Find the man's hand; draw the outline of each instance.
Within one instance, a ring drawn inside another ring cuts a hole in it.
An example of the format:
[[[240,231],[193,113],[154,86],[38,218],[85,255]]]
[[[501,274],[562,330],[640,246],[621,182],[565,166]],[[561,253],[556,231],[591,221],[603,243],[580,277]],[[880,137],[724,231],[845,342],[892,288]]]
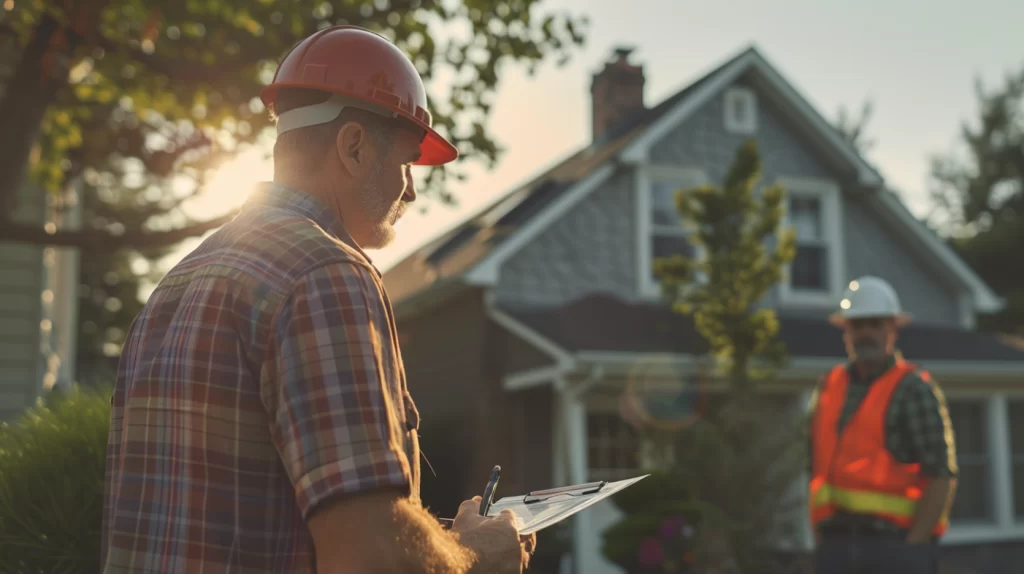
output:
[[[503,511],[496,517],[484,517],[479,514],[481,497],[474,497],[473,499],[463,502],[453,523],[452,532],[457,536],[460,543],[472,551],[476,556],[476,562],[470,573],[475,574],[521,574],[528,565],[530,557],[536,547],[536,534],[520,536],[516,527],[514,512],[507,510]]]
[[[919,500],[913,522],[906,539],[907,544],[920,544],[930,541],[934,527],[940,518],[945,509],[951,506],[956,487],[956,480],[951,477],[932,478],[930,483],[924,490]]]

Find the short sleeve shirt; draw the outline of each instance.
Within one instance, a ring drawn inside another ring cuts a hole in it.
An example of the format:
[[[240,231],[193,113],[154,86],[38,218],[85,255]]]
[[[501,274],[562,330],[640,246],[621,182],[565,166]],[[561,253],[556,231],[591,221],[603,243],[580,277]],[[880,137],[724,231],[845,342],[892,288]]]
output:
[[[329,499],[379,489],[397,489],[419,500],[418,412],[407,390],[393,313],[379,272],[326,207],[307,194],[276,184],[263,184],[255,192],[237,217],[210,237],[165,276],[131,326],[118,368],[108,445],[103,528],[103,573],[231,572],[236,573],[314,573],[314,547],[304,521]]]

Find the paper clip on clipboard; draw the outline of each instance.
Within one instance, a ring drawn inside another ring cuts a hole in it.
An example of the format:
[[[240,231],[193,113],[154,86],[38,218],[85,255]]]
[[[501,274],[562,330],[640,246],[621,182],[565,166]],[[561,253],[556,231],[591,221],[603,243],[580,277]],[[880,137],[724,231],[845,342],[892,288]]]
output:
[[[545,502],[551,499],[561,496],[582,496],[599,492],[607,484],[606,481],[599,481],[580,485],[576,485],[551,489],[532,491],[524,496],[523,503],[527,505],[540,502]]]

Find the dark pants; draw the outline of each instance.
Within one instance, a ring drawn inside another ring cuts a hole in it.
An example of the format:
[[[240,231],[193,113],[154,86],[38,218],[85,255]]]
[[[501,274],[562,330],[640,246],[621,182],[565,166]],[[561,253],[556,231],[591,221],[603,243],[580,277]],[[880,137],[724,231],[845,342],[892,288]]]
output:
[[[939,547],[936,541],[919,544],[909,544],[896,536],[859,536],[839,534],[829,534],[823,536],[816,549],[814,574],[937,574],[939,570]]]

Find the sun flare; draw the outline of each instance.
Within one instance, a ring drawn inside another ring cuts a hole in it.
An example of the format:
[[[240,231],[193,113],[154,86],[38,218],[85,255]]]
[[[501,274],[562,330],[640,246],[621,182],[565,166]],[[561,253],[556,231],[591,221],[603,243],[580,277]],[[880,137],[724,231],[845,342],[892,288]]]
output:
[[[186,210],[191,217],[200,220],[218,216],[239,208],[247,199],[258,182],[271,180],[273,173],[273,161],[262,148],[253,148],[240,153],[220,167],[206,182],[203,190],[190,202]]]

